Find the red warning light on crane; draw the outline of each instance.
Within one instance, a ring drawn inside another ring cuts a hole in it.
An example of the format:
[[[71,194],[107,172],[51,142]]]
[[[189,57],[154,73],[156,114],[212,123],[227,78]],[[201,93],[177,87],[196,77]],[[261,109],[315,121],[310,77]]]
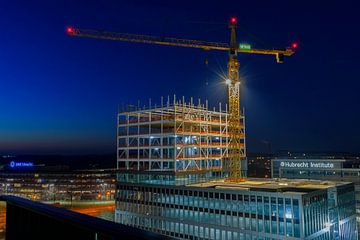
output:
[[[291,44],[291,46],[294,50],[295,49],[298,47],[298,43],[295,42]]]
[[[231,23],[234,24],[238,23],[237,22],[237,19],[234,17],[231,18]]]
[[[72,34],[76,32],[75,31],[73,27],[68,27],[67,26],[66,31],[68,34]]]

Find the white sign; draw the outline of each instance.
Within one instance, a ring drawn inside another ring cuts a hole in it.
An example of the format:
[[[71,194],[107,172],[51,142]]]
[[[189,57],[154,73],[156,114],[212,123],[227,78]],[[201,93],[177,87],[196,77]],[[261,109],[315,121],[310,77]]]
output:
[[[324,162],[300,161],[281,161],[280,164],[281,167],[290,168],[323,168],[328,169],[334,168],[334,163]]]

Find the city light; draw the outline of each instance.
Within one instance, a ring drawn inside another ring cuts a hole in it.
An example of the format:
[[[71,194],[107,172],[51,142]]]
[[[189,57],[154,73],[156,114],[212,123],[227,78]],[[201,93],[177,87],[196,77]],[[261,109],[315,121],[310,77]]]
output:
[[[11,161],[9,164],[10,167],[13,168],[19,168],[28,167],[32,167],[34,166],[32,162],[21,162]]]

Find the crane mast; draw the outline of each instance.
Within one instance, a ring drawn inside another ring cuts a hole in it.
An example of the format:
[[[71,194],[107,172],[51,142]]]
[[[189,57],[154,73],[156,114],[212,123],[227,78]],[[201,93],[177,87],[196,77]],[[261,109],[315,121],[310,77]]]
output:
[[[242,170],[241,166],[242,166],[241,162],[245,157],[245,142],[244,125],[241,121],[240,102],[240,88],[239,67],[239,63],[237,55],[237,50],[236,21],[232,18],[230,28],[231,28],[230,45],[228,65],[228,77],[227,81],[228,89],[229,118],[228,130],[230,143],[229,142],[228,155],[229,156],[228,163],[225,165],[229,167],[229,181],[241,181],[245,175]]]
[[[298,46],[295,42],[291,48],[281,49],[262,49],[242,48],[238,46],[236,31],[236,27],[237,23],[236,18],[232,17],[230,23],[231,34],[230,37],[230,44],[224,43],[200,41],[187,39],[173,38],[168,37],[162,38],[154,36],[112,32],[89,29],[82,29],[70,27],[66,29],[67,34],[71,36],[123,41],[143,43],[182,47],[197,48],[205,50],[213,50],[228,51],[229,55],[228,66],[228,79],[225,80],[228,87],[228,95],[229,115],[228,128],[229,140],[228,157],[223,165],[223,170],[229,171],[229,176],[226,181],[236,182],[241,181],[247,176],[242,169],[242,161],[246,158],[245,143],[245,131],[243,119],[240,107],[240,83],[238,53],[274,55],[278,63],[282,63],[285,56],[290,56],[294,54],[293,50]]]

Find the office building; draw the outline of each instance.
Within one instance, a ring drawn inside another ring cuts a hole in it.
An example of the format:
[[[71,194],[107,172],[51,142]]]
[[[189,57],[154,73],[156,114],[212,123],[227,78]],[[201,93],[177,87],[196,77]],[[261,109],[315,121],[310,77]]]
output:
[[[355,157],[343,158],[318,158],[314,159],[310,158],[278,158],[272,160],[272,174],[273,178],[319,179],[320,180],[334,181],[353,182],[355,187],[356,209],[357,215],[358,229],[360,232],[360,176],[359,159]]]
[[[354,187],[352,183],[339,183],[310,180],[286,180],[278,181],[274,180],[252,179],[238,183],[230,183],[219,180],[203,183],[175,185],[167,185],[151,184],[145,180],[137,182],[119,182],[115,221],[128,225],[183,239],[314,239],[357,239]]]

